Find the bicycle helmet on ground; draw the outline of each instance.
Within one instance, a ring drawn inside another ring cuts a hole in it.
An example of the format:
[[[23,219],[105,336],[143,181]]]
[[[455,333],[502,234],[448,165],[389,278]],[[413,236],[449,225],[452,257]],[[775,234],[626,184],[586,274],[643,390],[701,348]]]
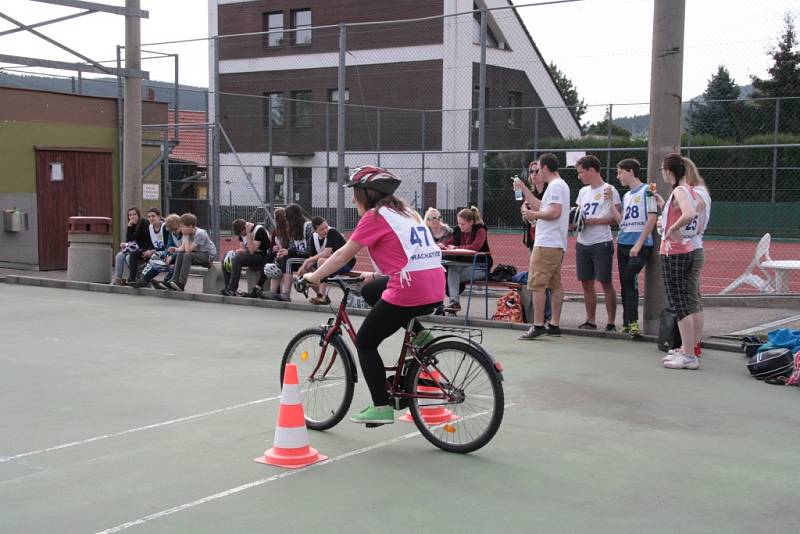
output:
[[[351,173],[348,182],[343,186],[364,189],[372,189],[388,195],[393,194],[402,181],[393,174],[385,169],[380,167],[368,165],[356,168]]]
[[[274,263],[267,263],[264,267],[263,271],[266,277],[272,279],[280,278],[283,274],[280,268]]]

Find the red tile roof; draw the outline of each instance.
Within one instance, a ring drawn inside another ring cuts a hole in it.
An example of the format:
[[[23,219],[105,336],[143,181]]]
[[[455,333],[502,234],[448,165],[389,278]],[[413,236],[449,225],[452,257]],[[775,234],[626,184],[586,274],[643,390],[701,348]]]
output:
[[[175,147],[171,154],[171,157],[194,162],[203,167],[207,166],[207,128],[201,126],[187,127],[181,127],[179,131],[179,145]],[[179,125],[181,126],[206,122],[206,115],[204,111],[196,111],[178,110],[178,117]],[[174,115],[171,109],[168,115],[168,124],[174,124]],[[170,136],[174,139],[174,130],[170,129]]]

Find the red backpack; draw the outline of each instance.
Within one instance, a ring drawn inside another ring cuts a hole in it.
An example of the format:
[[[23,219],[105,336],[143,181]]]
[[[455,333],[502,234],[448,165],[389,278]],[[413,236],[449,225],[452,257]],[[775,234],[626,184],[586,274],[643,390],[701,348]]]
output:
[[[514,323],[523,323],[523,310],[517,290],[511,290],[499,298],[497,302],[496,310],[492,317],[492,320],[503,321]]]

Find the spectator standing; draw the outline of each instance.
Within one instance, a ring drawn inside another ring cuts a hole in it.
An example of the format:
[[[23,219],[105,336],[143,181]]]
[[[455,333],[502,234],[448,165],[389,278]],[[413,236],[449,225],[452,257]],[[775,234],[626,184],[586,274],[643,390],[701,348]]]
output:
[[[692,253],[692,263],[689,282],[689,293],[693,308],[697,310],[692,316],[695,339],[694,353],[698,358],[701,354],[701,337],[704,325],[704,319],[702,302],[700,290],[700,278],[701,270],[704,264],[704,253],[703,236],[709,224],[711,213],[711,198],[706,184],[693,161],[688,158],[683,158],[686,169],[686,183],[692,187],[701,200],[701,204],[698,208],[697,234],[692,239],[693,248]]]
[[[567,235],[569,220],[570,193],[568,186],[558,173],[559,165],[557,157],[549,152],[539,158],[539,171],[548,186],[541,201],[525,190],[520,180],[515,181],[515,188],[522,189],[526,200],[533,207],[531,217],[536,223],[535,241],[530,261],[528,287],[534,294],[534,323],[524,335],[519,337],[523,340],[532,340],[544,334],[560,336],[560,321],[563,298],[563,292],[561,284],[561,266],[567,246]],[[552,290],[552,316],[549,326],[546,330],[544,322],[545,292],[548,288]]]
[[[647,185],[642,182],[640,175],[640,163],[634,159],[624,159],[617,164],[617,177],[622,184],[630,189],[623,197],[623,212],[619,213],[612,205],[612,211],[619,223],[620,230],[617,239],[617,254],[623,311],[623,321],[622,332],[629,334],[635,338],[641,336],[638,321],[639,294],[638,287],[638,275],[645,266],[652,251],[653,240],[651,235],[656,223],[658,210],[656,200]]]
[[[680,154],[670,154],[664,158],[661,168],[662,178],[674,188],[664,207],[661,230],[663,237],[660,249],[660,256],[662,264],[662,277],[669,304],[676,317],[683,344],[679,349],[672,351],[662,360],[665,368],[674,369],[699,369],[699,361],[694,352],[695,335],[693,314],[698,313],[697,304],[691,301],[689,287],[694,247],[692,239],[697,233],[698,221],[697,216],[700,198],[687,181],[686,166]]]
[[[600,173],[600,160],[591,154],[579,159],[576,164],[579,179],[585,185],[579,192],[576,203],[583,215],[584,227],[577,235],[576,256],[577,277],[582,285],[586,315],[586,320],[577,328],[592,330],[597,329],[596,318],[597,296],[594,282],[600,282],[604,292],[607,317],[606,331],[615,331],[616,301],[616,292],[612,282],[612,269],[614,250],[613,237],[610,224],[619,222],[614,213],[619,214],[621,207],[620,195],[615,188],[604,181]]]
[[[524,227],[523,242],[529,251],[529,265],[530,263],[530,256],[533,252],[535,237],[536,222],[532,214],[533,208],[529,201],[524,201],[520,208],[522,218]],[[541,201],[547,188],[547,185],[539,171],[539,163],[537,159],[529,163],[528,170],[528,186],[530,190],[530,194],[536,199]],[[545,298],[544,318],[545,324],[549,323],[552,313],[552,291],[549,289],[545,289]],[[523,197],[527,194],[523,190]],[[532,275],[529,272],[527,276]]]

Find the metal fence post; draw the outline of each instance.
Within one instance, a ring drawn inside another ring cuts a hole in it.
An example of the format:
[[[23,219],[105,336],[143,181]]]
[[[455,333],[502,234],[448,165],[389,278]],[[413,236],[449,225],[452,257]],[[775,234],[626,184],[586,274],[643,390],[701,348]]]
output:
[[[610,182],[611,166],[611,155],[612,141],[613,109],[613,104],[610,103],[608,106],[608,112],[607,117],[608,121],[607,134],[607,144],[606,171],[606,180]]]
[[[533,143],[534,153],[534,158],[538,158],[539,154],[539,117],[540,107],[535,107],[534,124],[534,139]]]
[[[381,108],[376,108],[376,124],[377,128],[376,139],[377,161],[377,166],[380,167],[381,165]]]
[[[346,25],[343,23],[339,23],[339,54],[338,77],[338,105],[337,116],[338,120],[337,137],[337,209],[335,225],[338,229],[343,230],[347,229],[345,214],[344,191],[343,186],[345,182],[345,116],[346,112],[344,95],[346,90]]]
[[[274,176],[275,176],[273,164],[273,133],[271,113],[271,100],[269,106],[268,126],[267,147],[269,156],[268,163],[269,166],[267,176],[267,193],[265,199],[269,205],[270,212],[274,212]],[[281,106],[283,106],[282,96],[281,99]]]
[[[330,104],[326,102],[325,107],[325,141],[326,163],[325,176],[326,198],[326,206],[325,217],[326,219],[330,217],[330,181],[329,177],[330,171]]]
[[[779,129],[780,125],[779,121],[780,113],[780,98],[777,98],[775,104],[774,130],[773,151],[772,173],[771,188],[771,203],[776,203],[776,197],[777,169],[778,163],[778,150],[777,146],[779,134]]]
[[[213,181],[210,185],[211,199],[210,217],[211,235],[213,241],[218,245],[220,244],[220,195],[221,187],[220,164],[220,141],[219,122],[222,115],[220,109],[220,86],[219,63],[219,49],[220,41],[219,36],[214,36],[214,43],[213,71],[214,81],[214,111],[212,135],[212,171]]]
[[[426,115],[424,110],[421,113],[421,168],[420,191],[420,210],[425,210],[425,162],[426,156],[425,152],[426,140]]]
[[[170,153],[169,140],[169,128],[165,126],[162,130],[162,185],[163,193],[162,197],[163,203],[162,209],[165,214],[170,213],[170,205],[169,198],[170,184],[169,177],[170,173],[169,168],[169,157]]]
[[[485,113],[486,103],[485,99],[486,81],[486,53],[487,31],[487,11],[485,7],[481,7],[480,34],[480,55],[479,78],[479,120],[478,143],[478,155],[479,159],[478,163],[477,190],[477,206],[482,214],[484,210],[484,168],[485,164],[484,160],[485,154]]]

